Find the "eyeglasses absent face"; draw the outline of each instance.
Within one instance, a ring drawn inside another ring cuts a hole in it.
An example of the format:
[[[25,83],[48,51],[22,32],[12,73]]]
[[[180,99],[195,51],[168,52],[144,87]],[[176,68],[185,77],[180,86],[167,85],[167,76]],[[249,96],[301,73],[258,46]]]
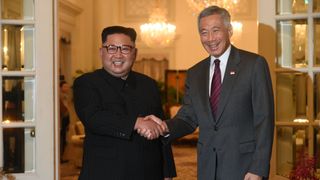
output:
[[[215,57],[220,57],[226,50],[230,45],[230,39],[232,35],[232,28],[226,26],[224,21],[220,14],[214,14],[202,18],[201,17],[199,26],[200,32],[200,39],[206,51],[211,55]]]
[[[134,47],[130,45],[123,45],[119,46],[113,45],[108,45],[104,46],[101,46],[107,50],[108,54],[116,54],[119,48],[121,50],[119,51],[123,54],[127,54],[131,53],[132,49],[134,49]]]

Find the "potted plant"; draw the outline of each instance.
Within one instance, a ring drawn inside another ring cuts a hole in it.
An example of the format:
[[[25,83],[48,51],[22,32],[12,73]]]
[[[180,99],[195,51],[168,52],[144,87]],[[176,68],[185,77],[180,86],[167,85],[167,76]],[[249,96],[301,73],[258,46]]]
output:
[[[319,180],[319,179],[316,174],[316,168],[315,170],[316,161],[315,157],[307,155],[309,154],[302,151],[300,154],[294,169],[291,172],[289,176],[289,179],[292,180]]]

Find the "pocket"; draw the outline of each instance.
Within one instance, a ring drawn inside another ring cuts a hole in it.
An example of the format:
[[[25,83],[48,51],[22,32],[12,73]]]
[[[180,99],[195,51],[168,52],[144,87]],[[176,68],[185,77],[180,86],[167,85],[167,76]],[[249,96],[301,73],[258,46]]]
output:
[[[256,145],[255,141],[252,141],[248,142],[240,143],[239,148],[240,153],[249,153],[254,152]]]

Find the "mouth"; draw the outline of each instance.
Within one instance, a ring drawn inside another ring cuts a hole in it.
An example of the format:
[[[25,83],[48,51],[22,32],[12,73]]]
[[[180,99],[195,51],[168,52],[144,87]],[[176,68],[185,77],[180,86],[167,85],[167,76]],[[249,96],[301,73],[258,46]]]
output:
[[[120,66],[124,64],[124,61],[118,60],[116,60],[112,62],[114,64],[112,65],[119,66]]]
[[[207,46],[211,51],[215,51],[219,49],[219,44],[208,44]]]

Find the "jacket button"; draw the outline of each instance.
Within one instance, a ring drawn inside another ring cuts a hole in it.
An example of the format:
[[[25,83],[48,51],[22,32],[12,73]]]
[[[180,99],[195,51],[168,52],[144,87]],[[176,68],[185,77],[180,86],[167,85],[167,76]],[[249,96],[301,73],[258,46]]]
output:
[[[216,148],[213,148],[214,153],[216,150]]]
[[[218,127],[216,126],[214,126],[214,131],[218,131]]]

